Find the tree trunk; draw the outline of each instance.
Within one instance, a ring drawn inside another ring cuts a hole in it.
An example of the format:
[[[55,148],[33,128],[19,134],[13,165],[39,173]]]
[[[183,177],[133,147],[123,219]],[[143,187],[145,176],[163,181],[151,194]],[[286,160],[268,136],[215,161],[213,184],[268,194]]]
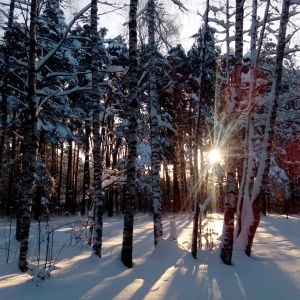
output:
[[[5,34],[6,39],[4,45],[4,61],[3,76],[2,95],[1,108],[1,112],[0,141],[0,176],[2,179],[3,161],[4,152],[7,130],[7,104],[9,77],[9,68],[11,49],[12,30],[15,4],[15,0],[10,0],[10,6],[8,19],[7,30]]]
[[[133,236],[134,215],[135,209],[136,189],[135,185],[136,171],[137,143],[137,130],[138,108],[138,104],[137,93],[138,89],[137,82],[138,84],[137,69],[137,28],[136,19],[138,0],[130,0],[129,23],[129,57],[130,61],[129,76],[129,106],[130,110],[129,123],[128,149],[127,164],[127,180],[125,196],[124,218],[123,239],[121,257],[122,263],[130,269],[132,266]]]
[[[74,186],[73,199],[72,203],[73,203],[74,208],[73,208],[76,214],[77,208],[77,191],[78,181],[79,163],[79,150],[80,152],[78,145],[77,148],[77,152],[76,150],[76,146],[75,144],[74,155],[74,162],[76,157],[76,160],[74,168]]]
[[[257,0],[253,0],[252,5],[251,43],[251,56],[250,75],[249,98],[247,109],[247,125],[245,135],[245,147],[244,151],[245,155],[243,167],[243,174],[239,192],[237,210],[237,223],[235,233],[235,238],[239,235],[242,229],[243,219],[246,214],[247,207],[244,205],[244,201],[248,202],[251,197],[252,191],[256,170],[255,163],[256,157],[253,145],[254,143],[254,136],[253,111],[255,97],[254,93],[255,89],[255,84],[257,69],[257,63],[259,58],[262,45],[265,34],[265,30],[267,19],[269,16],[269,12],[270,0],[267,0],[264,16],[262,21],[262,26],[259,39],[257,40]],[[256,41],[258,43],[256,48]]]
[[[94,172],[94,189],[95,193],[94,198],[94,226],[93,247],[93,251],[96,256],[101,257],[102,246],[103,228],[103,200],[102,189],[103,157],[101,149],[100,115],[100,104],[99,81],[99,47],[97,27],[98,23],[98,18],[97,14],[98,10],[97,4],[97,0],[91,0],[91,39],[93,47],[92,50],[92,88],[93,110],[93,137],[94,145],[93,150]]]
[[[187,186],[187,182],[186,169],[187,169],[186,165],[186,161],[184,156],[185,152],[185,150],[183,146],[182,135],[182,133],[179,133],[180,136],[179,141],[179,161],[180,171],[179,169],[181,186],[180,192],[181,206],[182,208],[183,206],[184,211],[188,211],[190,208],[190,202],[189,204],[187,198],[187,193],[188,189]]]
[[[61,198],[62,184],[63,168],[64,150],[64,145],[62,141],[61,145],[60,156],[60,157],[59,175],[58,176],[58,185],[57,198],[56,209],[57,213],[59,212],[61,207],[60,208]]]
[[[276,53],[275,72],[270,95],[270,100],[268,108],[268,113],[266,122],[266,126],[260,163],[255,181],[251,198],[252,211],[248,215],[245,220],[246,224],[242,231],[244,231],[244,235],[240,234],[241,237],[246,237],[244,252],[250,257],[251,253],[252,247],[255,234],[260,221],[260,200],[262,195],[266,192],[270,163],[271,154],[274,132],[278,103],[281,87],[281,80],[282,76],[284,52],[286,43],[285,44],[287,26],[289,19],[290,0],[283,0],[279,31],[277,48]]]
[[[11,213],[15,211],[16,205],[15,201],[16,197],[16,178],[15,174],[16,158],[16,140],[17,138],[14,134],[12,137],[12,142],[10,154],[9,174],[8,189],[8,200],[6,210],[6,215],[10,217]]]
[[[200,211],[199,200],[198,202],[199,197],[200,196],[196,195],[197,199],[194,202],[194,210],[193,223],[192,238],[192,242],[191,253],[193,257],[193,258],[197,259],[198,238],[198,233],[199,217]],[[194,182],[194,186],[196,187],[196,185]]]
[[[178,172],[178,166],[175,162],[173,165],[173,213],[178,213],[180,210],[181,201],[179,185]]]
[[[37,105],[36,90],[36,58],[37,50],[36,46],[37,42],[37,18],[38,0],[31,0],[30,25],[30,38],[29,61],[28,81],[27,100],[27,108],[25,112],[25,118],[23,126],[24,130],[23,146],[22,167],[19,190],[20,227],[20,244],[19,267],[22,272],[27,271],[28,242],[30,229],[31,209],[32,205],[33,189],[36,167],[38,142],[37,121],[36,109]]]
[[[162,222],[162,194],[160,182],[160,153],[159,130],[158,118],[159,108],[157,90],[155,69],[156,65],[156,57],[155,34],[155,0],[148,0],[148,31],[150,63],[149,64],[149,87],[150,101],[151,135],[151,168],[152,190],[153,211],[154,231],[154,244],[155,248],[158,245],[159,237],[163,235]]]
[[[53,179],[56,186],[57,181],[58,167],[58,158],[57,154],[58,150],[58,145],[56,144],[51,144],[51,176]],[[57,193],[58,192],[54,191],[53,192],[51,195],[51,205],[52,203],[54,210],[57,203]]]
[[[202,40],[201,40],[199,77],[197,79],[199,86],[199,93],[197,107],[197,112],[195,126],[194,155],[194,175],[193,173],[194,181],[194,216],[192,236],[192,249],[191,251],[192,255],[195,259],[197,258],[198,238],[198,228],[200,208],[199,205],[200,205],[201,197],[203,194],[203,190],[201,190],[204,186],[203,182],[203,177],[205,177],[198,174],[203,172],[203,153],[201,148],[200,150],[201,156],[200,165],[199,163],[199,145],[202,149],[202,134],[201,130],[202,106],[202,95],[201,91],[203,87],[202,88],[202,83],[204,67],[204,63],[206,52],[206,36],[208,24],[209,4],[209,0],[206,0],[206,9],[204,19],[204,29],[202,33]],[[199,171],[199,166],[201,167]]]
[[[227,152],[228,157],[227,168],[227,174],[226,193],[224,209],[223,242],[221,252],[221,258],[226,265],[231,265],[232,253],[234,238],[234,216],[236,204],[237,186],[236,171],[237,165],[237,150],[239,145],[238,138],[238,103],[241,99],[241,94],[240,90],[241,86],[241,73],[243,53],[243,36],[244,0],[236,0],[236,23],[235,27],[236,31],[235,50],[235,60],[233,84],[234,84],[230,99],[230,103],[228,103],[227,118],[227,127],[230,128],[226,131],[232,133],[226,137],[227,143]]]
[[[86,123],[85,127],[86,131],[86,135],[85,156],[84,166],[83,185],[83,195],[82,202],[81,211],[87,218],[89,210],[91,208],[90,181],[90,142],[91,128],[90,124]]]
[[[73,168],[73,141],[69,141],[68,161],[67,168],[66,188],[65,201],[65,212],[71,213],[75,213],[73,210],[72,202],[73,184],[72,176],[73,172],[72,170]]]

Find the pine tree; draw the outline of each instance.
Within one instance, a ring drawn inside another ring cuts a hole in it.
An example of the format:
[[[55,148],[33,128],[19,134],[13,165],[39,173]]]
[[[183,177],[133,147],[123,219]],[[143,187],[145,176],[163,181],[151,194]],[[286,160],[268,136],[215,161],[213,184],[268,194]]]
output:
[[[10,58],[12,47],[12,38],[13,20],[15,5],[15,0],[11,0],[10,5],[8,21],[7,29],[5,35],[5,41],[3,49],[4,55],[3,83],[2,88],[1,114],[0,138],[0,178],[2,178],[3,172],[3,167],[4,163],[3,158],[6,138],[7,130],[7,121],[8,113],[7,108],[9,76],[8,72],[9,68]]]

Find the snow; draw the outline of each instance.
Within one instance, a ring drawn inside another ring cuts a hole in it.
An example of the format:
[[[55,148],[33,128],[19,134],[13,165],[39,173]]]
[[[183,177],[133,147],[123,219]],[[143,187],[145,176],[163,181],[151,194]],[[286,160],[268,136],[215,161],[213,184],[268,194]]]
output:
[[[19,272],[14,251],[18,251],[17,243],[12,238],[10,248],[12,250],[8,265],[6,261],[5,241],[8,242],[9,222],[5,219],[0,219],[0,291],[1,299],[11,300],[89,299],[137,299],[208,299],[212,300],[223,299],[262,299],[266,300],[299,299],[300,289],[300,277],[299,250],[300,244],[299,233],[300,217],[295,215],[290,217],[270,215],[262,218],[254,243],[253,255],[250,259],[241,252],[233,251],[233,266],[227,266],[222,263],[219,257],[220,235],[222,231],[222,216],[217,214],[207,215],[205,221],[207,225],[203,232],[213,231],[212,239],[213,247],[211,251],[204,248],[198,251],[197,261],[190,254],[193,215],[183,214],[175,215],[177,231],[177,241],[170,237],[170,222],[174,220],[172,215],[163,215],[164,236],[155,251],[153,245],[153,223],[151,215],[137,214],[135,218],[134,241],[134,267],[128,270],[120,260],[123,220],[122,216],[104,217],[104,232],[102,258],[95,257],[84,239],[76,239],[79,235],[84,236],[85,232],[81,232],[81,222],[79,217],[51,217],[47,227],[45,221],[41,223],[41,235],[44,239],[40,246],[43,250],[46,228],[57,228],[54,232],[53,258],[58,256],[50,277],[44,280]],[[37,259],[37,244],[35,236],[38,232],[38,223],[33,221],[30,242],[30,260]],[[36,274],[43,269],[42,261],[45,257],[41,255],[40,269],[35,269]],[[175,231],[173,223],[171,231]]]
[[[117,72],[123,72],[125,70],[122,66],[118,66],[110,65],[112,66],[108,66],[105,71],[108,72],[114,73]]]

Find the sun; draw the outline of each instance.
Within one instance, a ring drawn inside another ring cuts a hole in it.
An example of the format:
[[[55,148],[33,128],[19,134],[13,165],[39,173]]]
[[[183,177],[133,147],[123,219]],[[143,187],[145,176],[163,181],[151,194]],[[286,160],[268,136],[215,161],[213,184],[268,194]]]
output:
[[[215,149],[211,150],[208,154],[208,158],[211,164],[212,163],[216,163],[222,161],[222,159],[220,153],[217,149]]]

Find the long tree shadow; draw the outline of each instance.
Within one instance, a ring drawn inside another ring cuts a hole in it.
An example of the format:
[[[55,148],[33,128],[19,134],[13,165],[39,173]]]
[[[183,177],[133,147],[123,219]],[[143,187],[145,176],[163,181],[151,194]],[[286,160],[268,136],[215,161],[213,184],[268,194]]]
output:
[[[186,228],[191,228],[191,219],[181,218],[177,223],[179,235],[184,235],[175,242],[171,237],[161,239],[157,248],[153,250],[153,242],[152,219],[148,218],[136,222],[134,241],[134,265],[133,269],[128,269],[122,264],[120,257],[122,234],[122,222],[113,222],[107,227],[108,231],[104,238],[102,259],[91,255],[91,248],[80,245],[67,245],[64,254],[56,266],[57,270],[52,272],[50,280],[35,283],[29,278],[19,272],[15,261],[13,269],[11,264],[0,266],[0,291],[1,299],[27,300],[69,299],[136,300],[183,299],[194,300],[198,299],[213,300],[220,299],[237,300],[241,299],[254,300],[262,299],[267,300],[296,299],[300,292],[299,284],[300,280],[299,250],[292,248],[288,248],[288,244],[298,248],[299,244],[298,236],[291,235],[299,225],[299,220],[275,220],[268,217],[263,219],[254,242],[254,257],[248,257],[241,252],[233,251],[233,266],[225,266],[219,258],[219,249],[215,247],[212,251],[204,250],[199,250],[197,260],[193,259],[189,251],[190,247],[189,237],[186,232]],[[293,264],[291,271],[281,263],[284,259]],[[164,219],[167,234],[169,218]],[[16,288],[20,298],[16,298]],[[180,239],[186,244],[179,243]],[[292,277],[289,271],[294,272]]]

